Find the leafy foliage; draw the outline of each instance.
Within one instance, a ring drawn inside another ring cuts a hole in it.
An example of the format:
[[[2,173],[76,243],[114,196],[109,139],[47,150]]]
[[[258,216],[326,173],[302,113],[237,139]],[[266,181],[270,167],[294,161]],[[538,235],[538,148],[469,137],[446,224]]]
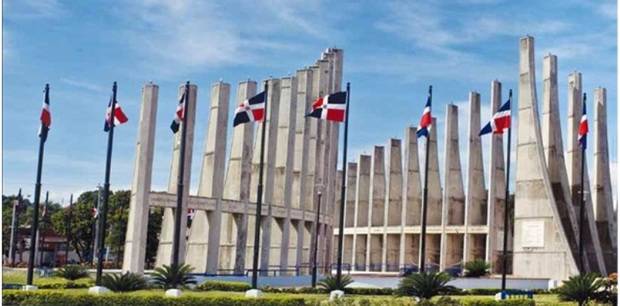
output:
[[[105,274],[102,278],[102,282],[103,286],[115,292],[123,292],[134,291],[144,289],[148,286],[147,285],[146,280],[141,275],[136,273],[127,272],[121,274],[111,273]]]
[[[490,265],[485,261],[483,260],[478,259],[476,260],[470,261],[465,264],[465,277],[480,277],[489,274]]]
[[[398,286],[397,293],[404,296],[413,296],[422,299],[429,299],[437,295],[447,294],[456,290],[455,287],[446,284],[452,279],[448,274],[441,272],[438,273],[434,272],[422,272],[409,275],[409,276],[402,278]]]
[[[602,280],[602,284],[603,290],[599,292],[596,298],[595,298],[597,302],[604,304],[617,305],[618,292],[617,291],[617,273],[612,273],[606,278]]]
[[[197,290],[210,291],[208,290],[227,291],[240,292],[244,292],[251,289],[250,285],[244,282],[219,281],[207,281],[195,287]]]
[[[352,283],[354,283],[353,282],[352,278],[348,275],[342,275],[339,283],[337,277],[330,275],[318,282],[319,287],[323,288],[329,292],[335,290],[340,290],[344,291],[346,287]]]
[[[83,267],[79,265],[66,265],[58,270],[55,274],[60,277],[70,280],[76,280],[81,278],[88,277],[88,273],[86,269]]]
[[[560,299],[566,301],[574,301],[581,305],[586,305],[590,300],[594,300],[598,295],[604,284],[603,281],[597,273],[588,273],[587,274],[579,275],[570,277],[568,281],[564,281],[561,287],[558,288],[557,292]]]
[[[196,280],[190,274],[193,269],[192,267],[186,264],[180,265],[170,265],[172,266],[165,265],[155,268],[153,273],[151,275],[154,284],[165,289],[175,288],[176,286],[185,287],[191,284],[196,284]]]

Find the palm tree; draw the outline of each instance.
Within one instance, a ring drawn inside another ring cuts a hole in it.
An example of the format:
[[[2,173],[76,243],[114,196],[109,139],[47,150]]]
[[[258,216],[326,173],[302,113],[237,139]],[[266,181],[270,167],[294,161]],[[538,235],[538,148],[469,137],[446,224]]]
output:
[[[455,291],[456,288],[446,284],[453,278],[444,272],[422,272],[420,273],[412,274],[401,279],[397,291],[398,294],[404,296],[410,296],[417,297],[421,299],[430,299],[434,296],[449,293]]]
[[[330,292],[334,290],[340,290],[344,291],[346,287],[347,286],[353,282],[352,278],[348,275],[343,275],[342,274],[340,284],[338,281],[336,277],[330,275],[318,282],[318,285],[322,288]]]
[[[192,267],[186,264],[176,266],[174,265],[172,266],[164,265],[161,267],[155,268],[153,273],[151,275],[154,284],[165,289],[175,288],[178,286],[184,287],[190,284],[196,284],[196,280],[190,274],[193,269]]]
[[[581,306],[586,305],[590,300],[594,300],[598,295],[604,285],[603,281],[597,273],[588,273],[587,274],[574,276],[570,277],[568,281],[564,281],[561,287],[557,288],[558,295],[561,300],[568,301],[575,301]]]

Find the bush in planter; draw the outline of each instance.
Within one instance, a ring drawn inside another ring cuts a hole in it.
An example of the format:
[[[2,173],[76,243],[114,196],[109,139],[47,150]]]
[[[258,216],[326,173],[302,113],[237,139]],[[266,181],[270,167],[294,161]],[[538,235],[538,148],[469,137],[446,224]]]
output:
[[[351,277],[348,275],[341,275],[340,283],[338,282],[337,277],[330,275],[318,282],[319,287],[330,292],[336,290],[340,290],[344,291],[346,287],[347,286],[354,282],[353,281]]]
[[[485,261],[483,260],[474,260],[466,263],[464,267],[465,268],[465,272],[464,276],[467,277],[480,277],[489,274],[490,265]]]
[[[570,277],[568,281],[564,281],[562,285],[556,290],[560,300],[577,302],[579,306],[585,305],[590,301],[595,299],[599,294],[604,284],[602,279],[595,273],[586,273],[588,274],[574,276]]]
[[[210,290],[221,291],[225,291],[244,292],[253,288],[248,284],[244,282],[220,281],[216,281],[212,280],[210,281],[206,281],[196,287],[197,290],[210,291]]]
[[[88,277],[88,273],[86,269],[83,267],[79,265],[65,265],[65,266],[59,269],[55,274],[57,276],[70,280],[76,280],[81,278]]]
[[[164,289],[168,289],[173,288],[175,284],[181,287],[185,287],[191,284],[196,284],[194,277],[189,274],[193,269],[192,267],[186,264],[181,264],[183,265],[173,266],[164,265],[161,267],[155,268],[151,276],[155,285]]]
[[[406,296],[417,297],[421,299],[430,299],[437,295],[448,294],[458,289],[454,287],[446,284],[452,279],[448,274],[441,272],[422,272],[409,275],[409,276],[402,278],[398,286],[397,295]]]
[[[102,280],[102,285],[112,291],[117,292],[122,292],[135,291],[147,288],[147,283],[143,276],[136,273],[127,272],[122,274],[110,273],[103,275]]]

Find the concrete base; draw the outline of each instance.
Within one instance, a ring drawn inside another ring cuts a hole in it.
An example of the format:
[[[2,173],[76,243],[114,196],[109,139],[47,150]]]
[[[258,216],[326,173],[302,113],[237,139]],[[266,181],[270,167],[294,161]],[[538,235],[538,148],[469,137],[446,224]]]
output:
[[[245,292],[245,297],[248,298],[259,298],[263,296],[264,295],[262,291],[258,289],[250,289]]]
[[[179,289],[169,289],[165,291],[165,295],[166,297],[177,298],[181,296],[182,295],[182,291]]]
[[[88,291],[89,294],[98,295],[109,293],[111,292],[108,288],[101,286],[93,286],[95,287],[90,287]]]
[[[38,290],[38,287],[33,285],[25,285],[22,287],[22,291],[34,291]]]
[[[340,298],[344,297],[344,291],[340,290],[334,290],[330,292],[330,296],[329,300],[330,302]]]
[[[500,301],[504,299],[505,299],[505,293],[503,292],[499,292],[495,294],[494,298],[496,301]]]

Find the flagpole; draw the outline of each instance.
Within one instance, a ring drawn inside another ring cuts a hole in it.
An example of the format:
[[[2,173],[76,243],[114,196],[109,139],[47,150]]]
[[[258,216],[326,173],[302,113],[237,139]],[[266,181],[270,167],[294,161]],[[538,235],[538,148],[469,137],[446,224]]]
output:
[[[264,154],[265,146],[266,125],[267,121],[268,107],[267,100],[268,102],[268,81],[266,81],[264,87],[264,112],[263,121],[261,125],[261,142],[260,151],[259,174],[257,190],[256,210],[255,219],[255,235],[254,240],[252,280],[252,289],[257,289],[258,271],[258,265],[260,246],[259,247],[260,241],[261,215],[262,205],[263,181]]]
[[[73,198],[73,194],[70,195],[70,200],[68,212],[67,232],[66,239],[67,239],[66,246],[66,250],[65,265],[68,264],[71,235],[71,228],[72,210]]]
[[[421,223],[420,246],[420,250],[419,261],[420,265],[419,269],[420,273],[425,271],[425,260],[426,238],[427,209],[428,189],[428,173],[429,163],[430,141],[430,130],[426,139],[425,169],[424,172],[423,203],[422,204],[422,219]],[[429,98],[432,104],[432,86],[429,86]],[[432,120],[431,122],[431,129],[432,127]]]
[[[337,264],[337,283],[339,287],[341,283],[343,249],[344,229],[345,198],[346,190],[346,183],[347,157],[348,134],[349,114],[350,90],[350,82],[347,82],[346,105],[345,114],[344,135],[343,160],[341,186],[340,210],[339,221],[338,251]]]
[[[579,239],[579,261],[580,269],[582,273],[585,271],[584,266],[584,225],[585,203],[584,176],[585,164],[585,145],[581,144],[581,159],[580,188],[581,191],[580,200]],[[586,93],[583,93],[583,106],[586,102]],[[583,109],[582,111],[582,117],[583,115]],[[580,137],[586,137],[585,135]]]
[[[106,160],[105,179],[103,193],[103,201],[100,210],[98,206],[98,211],[100,219],[98,223],[99,231],[99,235],[97,243],[97,251],[98,253],[96,275],[96,286],[101,286],[103,265],[104,257],[103,258],[104,243],[106,234],[108,201],[109,201],[110,183],[110,176],[113,142],[115,113],[117,90],[117,83],[113,82],[113,93],[109,117],[105,120],[109,120],[108,125],[109,129],[108,134],[107,155]]]
[[[318,241],[320,232],[319,221],[320,223],[321,201],[322,193],[318,185],[319,189],[316,195],[318,195],[317,208],[315,219],[315,238],[313,242],[313,247],[314,251],[312,253],[312,278],[311,280],[312,288],[316,288],[317,274],[317,261],[318,245]]]
[[[45,238],[43,234],[39,228],[38,241],[38,247],[37,247],[39,254],[39,261],[38,266],[41,267],[43,263],[43,244],[45,240],[44,238]],[[45,218],[47,214],[48,201],[49,197],[49,191],[46,191],[46,195],[44,205],[43,212],[41,218],[41,226],[43,226],[45,221]]]
[[[95,262],[95,258],[97,257],[97,251],[98,249],[97,244],[99,240],[99,210],[101,206],[101,187],[98,183],[97,190],[97,202],[93,205],[95,205],[95,214],[94,218],[95,218],[93,225],[93,233],[95,237],[94,238],[92,245],[92,252],[90,260],[92,266]]]
[[[33,222],[31,227],[30,244],[30,248],[28,265],[27,274],[27,285],[31,286],[33,282],[33,272],[35,256],[35,252],[34,247],[36,240],[36,236],[38,228],[38,213],[40,197],[41,188],[41,184],[42,164],[44,152],[44,148],[46,137],[42,137],[40,134],[39,151],[38,156],[37,173],[36,178],[34,199],[33,212]],[[45,103],[49,103],[49,84],[46,84],[45,89]],[[47,128],[41,122],[41,129]]]
[[[16,235],[17,220],[18,216],[17,211],[21,203],[21,189],[20,187],[17,198],[14,202],[13,205],[11,225],[10,244],[9,253],[9,257],[11,265],[15,265],[15,251],[16,247],[15,245],[16,239],[15,235]]]
[[[182,209],[183,205],[184,183],[184,171],[186,143],[187,129],[187,119],[189,112],[189,97],[190,83],[188,80],[185,85],[184,103],[182,112],[183,116],[182,121],[182,130],[179,161],[178,167],[177,188],[177,202],[175,214],[175,224],[173,242],[172,259],[172,263],[171,265],[172,269],[177,269],[179,265],[179,257],[181,224],[181,220],[183,213]],[[176,280],[173,284],[173,288],[177,288],[177,283]]]
[[[503,260],[501,291],[505,293],[506,287],[506,276],[507,272],[508,252],[507,248],[508,246],[508,234],[509,212],[509,193],[510,171],[511,145],[512,120],[508,129],[507,146],[506,172],[505,189],[504,221],[503,246]],[[509,91],[509,101],[510,109],[512,109],[512,88]]]

